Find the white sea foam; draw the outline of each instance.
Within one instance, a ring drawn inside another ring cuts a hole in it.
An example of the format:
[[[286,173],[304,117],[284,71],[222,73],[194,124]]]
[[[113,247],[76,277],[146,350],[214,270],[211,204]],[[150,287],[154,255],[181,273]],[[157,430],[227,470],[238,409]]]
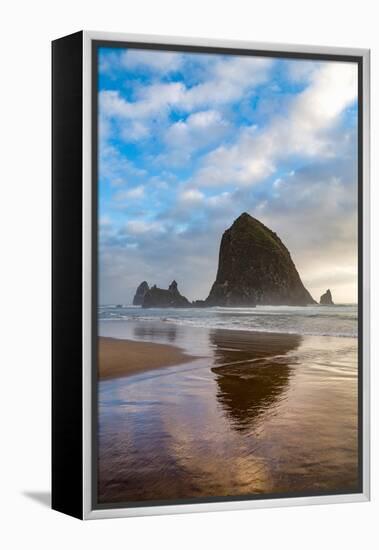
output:
[[[289,306],[262,306],[255,308],[192,308],[184,309],[165,308],[143,309],[138,306],[125,306],[119,307],[112,305],[100,307],[98,313],[100,321],[121,321],[126,322],[130,320],[144,322],[154,322],[158,321],[183,326],[191,326],[200,328],[289,333],[311,335],[347,337],[357,337],[358,313],[356,305],[342,304],[344,305],[295,307]]]

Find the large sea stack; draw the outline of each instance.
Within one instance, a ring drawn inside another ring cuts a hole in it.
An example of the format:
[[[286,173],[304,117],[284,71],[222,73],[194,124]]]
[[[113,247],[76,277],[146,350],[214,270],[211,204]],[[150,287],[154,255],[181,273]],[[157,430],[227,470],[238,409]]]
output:
[[[138,287],[136,291],[135,295],[133,299],[133,305],[137,306],[138,305],[142,305],[143,303],[144,298],[146,294],[149,290],[149,286],[147,282],[143,281]]]
[[[163,307],[191,307],[191,305],[187,298],[181,295],[179,291],[177,286],[177,282],[174,280],[169,286],[168,290],[159,288],[155,285],[151,287],[145,295],[142,304],[142,308]]]
[[[288,250],[277,235],[262,223],[248,214],[243,212],[234,222],[230,228],[225,231],[222,237],[219,254],[219,262],[217,276],[206,302],[207,306],[234,306],[279,305],[292,305],[303,306],[316,303],[304,286],[302,282]]]
[[[320,298],[320,304],[323,305],[334,305],[334,303],[332,299],[332,295],[330,289],[328,289]]]

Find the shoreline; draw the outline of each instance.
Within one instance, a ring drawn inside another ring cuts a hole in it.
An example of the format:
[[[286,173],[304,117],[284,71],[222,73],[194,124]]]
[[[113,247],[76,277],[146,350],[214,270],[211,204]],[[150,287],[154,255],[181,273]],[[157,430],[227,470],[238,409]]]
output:
[[[175,333],[169,335],[169,340],[173,337],[178,345],[165,341],[164,333],[159,333],[158,340],[155,330],[157,324],[150,326],[150,330],[145,334],[143,339],[134,339],[132,334],[118,335],[109,334],[99,336],[98,341],[99,358],[98,365],[98,381],[130,376],[157,369],[185,364],[201,358],[207,359],[210,368],[233,363],[255,362],[263,359],[267,360],[277,356],[287,356],[295,351],[301,345],[317,349],[321,351],[329,347],[331,339],[341,340],[340,345],[346,346],[351,342],[357,343],[357,339],[353,337],[344,337],[313,335],[303,335],[292,333],[271,332],[222,329],[205,331],[194,327],[185,327],[185,332],[191,335],[191,340],[184,339]],[[203,336],[205,341],[199,342]]]
[[[162,323],[167,326],[173,326],[190,330],[195,329],[209,331],[227,331],[237,333],[244,333],[254,335],[266,334],[280,337],[291,336],[295,336],[307,338],[336,338],[351,339],[358,340],[358,333],[344,333],[316,332],[303,332],[291,330],[283,331],[271,329],[260,330],[256,328],[252,329],[238,327],[222,326],[217,327],[204,325],[194,325],[179,323],[174,320],[169,320],[169,321],[158,319],[153,319],[145,322],[157,322]],[[109,323],[120,322],[119,320],[111,319],[99,319],[99,323]],[[99,336],[100,339],[103,336]]]
[[[342,304],[344,305],[324,306],[319,305],[303,307],[279,306],[258,306],[254,308],[157,308],[143,309],[139,306],[116,308],[110,307],[98,311],[98,323],[105,325],[110,322],[113,327],[115,322],[140,323],[141,329],[134,328],[135,333],[143,332],[143,327],[160,322],[162,328],[158,331],[164,333],[164,326],[169,326],[171,330],[179,332],[191,328],[211,331],[221,329],[233,331],[268,332],[275,334],[294,334],[302,336],[316,336],[350,338],[358,338],[358,311],[355,305]],[[102,332],[110,336],[117,336],[128,337],[128,330],[118,329],[110,331],[106,329]]]
[[[186,353],[179,347],[169,344],[151,342],[100,336],[98,340],[99,361],[98,362],[98,377],[100,381],[102,380],[129,376],[152,370],[178,365],[192,361],[197,358]]]

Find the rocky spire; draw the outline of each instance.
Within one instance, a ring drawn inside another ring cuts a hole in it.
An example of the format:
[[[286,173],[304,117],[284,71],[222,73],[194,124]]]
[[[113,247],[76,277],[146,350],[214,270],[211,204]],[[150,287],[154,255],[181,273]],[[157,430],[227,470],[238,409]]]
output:
[[[133,305],[142,305],[144,298],[145,294],[149,291],[149,286],[147,282],[143,281],[138,287],[136,291],[135,295],[133,299]]]
[[[320,304],[323,305],[334,305],[334,303],[332,299],[332,295],[330,289],[328,289],[320,298]]]
[[[303,284],[288,250],[277,235],[262,223],[245,212],[236,219],[230,228],[225,231],[222,237],[219,254],[219,264],[216,278],[205,305],[224,306],[286,305],[304,305],[316,303]]]

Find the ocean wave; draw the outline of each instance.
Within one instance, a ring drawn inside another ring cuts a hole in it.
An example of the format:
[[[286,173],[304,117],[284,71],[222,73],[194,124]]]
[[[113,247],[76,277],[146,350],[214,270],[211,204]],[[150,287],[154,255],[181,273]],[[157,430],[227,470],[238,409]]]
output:
[[[188,326],[207,329],[243,330],[244,331],[326,336],[345,337],[357,338],[357,307],[353,305],[335,306],[320,306],[315,305],[306,307],[284,306],[259,306],[255,308],[225,308],[221,307],[207,308],[185,308],[181,309],[163,308],[142,309],[140,306],[108,307],[99,308],[99,321],[129,322],[171,323],[180,326]]]
[[[215,330],[220,329],[225,330],[270,333],[293,334],[308,336],[338,337],[345,338],[357,338],[357,331],[315,330],[304,328],[269,326],[265,326],[242,324],[238,321],[226,323],[209,321],[203,322],[197,320],[183,319],[164,317],[160,318],[154,317],[137,317],[133,318],[126,316],[119,316],[117,317],[98,319],[102,322],[113,321],[111,322],[120,321],[155,322],[159,321],[165,323],[174,324],[180,326],[186,326],[196,328],[202,328],[210,330]]]
[[[295,334],[315,336],[323,336],[346,337],[356,338],[358,334],[354,331],[349,332],[331,331],[327,331],[300,329],[289,328],[287,327],[283,328],[275,326],[273,327],[242,324],[237,321],[229,323],[221,323],[203,322],[188,320],[182,320],[175,318],[162,318],[161,321],[183,326],[190,326],[198,328],[216,329],[235,330],[242,330],[252,332],[264,332],[288,334]],[[151,317],[149,320],[153,320]]]

